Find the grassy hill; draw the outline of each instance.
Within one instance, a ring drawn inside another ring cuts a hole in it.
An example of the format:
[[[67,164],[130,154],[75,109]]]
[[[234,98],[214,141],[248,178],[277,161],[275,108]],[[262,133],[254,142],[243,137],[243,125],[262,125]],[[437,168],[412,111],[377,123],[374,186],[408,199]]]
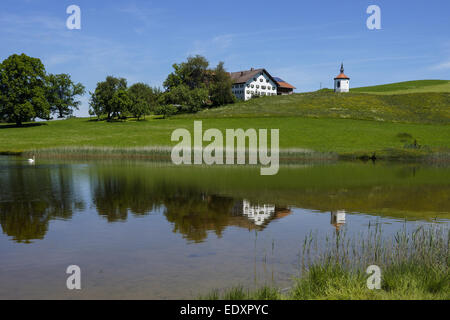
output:
[[[337,94],[330,90],[320,90],[320,91],[282,96],[261,97],[244,102],[240,102],[219,108],[206,110],[198,113],[193,117],[200,118],[273,117],[299,117],[352,119],[396,122],[450,124],[450,92],[432,92],[397,94],[377,94],[353,92],[342,94]],[[192,117],[192,115],[184,115],[180,117]]]
[[[263,97],[218,108],[205,110],[196,114],[179,115],[168,119],[149,118],[145,121],[137,121],[131,120],[120,122],[93,121],[85,118],[37,123],[32,126],[16,127],[0,123],[0,153],[21,152],[32,152],[37,149],[62,148],[75,155],[94,152],[99,156],[107,153],[122,157],[126,154],[145,155],[149,150],[137,149],[130,152],[130,148],[144,148],[158,146],[174,146],[170,139],[172,131],[178,128],[186,128],[192,130],[194,120],[203,120],[204,129],[217,128],[223,131],[228,128],[276,128],[280,130],[280,148],[285,149],[313,150],[322,153],[338,154],[344,157],[366,157],[376,152],[377,157],[408,159],[439,154],[440,159],[448,159],[450,155],[450,92],[422,92],[398,94],[410,90],[435,90],[437,86],[446,86],[444,82],[431,80],[354,89],[360,90],[384,92],[385,94],[378,94],[359,92],[352,92],[345,94],[337,94],[329,90],[283,96]],[[61,153],[61,149],[51,150],[51,154],[57,155]],[[390,90],[396,94],[386,94]]]
[[[415,81],[410,81],[388,84],[366,87],[356,88],[349,90],[353,93],[360,93],[383,94],[399,94],[416,93],[439,92],[450,92],[450,80],[419,80]]]

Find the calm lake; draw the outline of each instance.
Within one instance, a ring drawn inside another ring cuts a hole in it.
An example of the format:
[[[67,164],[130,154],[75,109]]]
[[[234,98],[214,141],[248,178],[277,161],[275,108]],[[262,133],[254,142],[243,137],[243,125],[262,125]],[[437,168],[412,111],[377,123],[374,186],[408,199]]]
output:
[[[403,228],[414,228],[420,225],[436,223],[448,225],[450,221],[450,168],[407,164],[348,163],[282,166],[276,176],[260,176],[258,167],[233,167],[175,166],[144,161],[91,161],[37,160],[33,166],[21,158],[0,156],[0,299],[29,298],[125,298],[150,299],[193,298],[217,288],[225,288],[241,284],[250,288],[269,283],[284,289],[299,272],[299,256],[304,238],[313,232],[323,236],[345,231],[352,235],[368,228],[369,224],[380,223],[386,237]],[[68,265],[80,265],[82,277],[82,290],[67,290],[66,285]]]

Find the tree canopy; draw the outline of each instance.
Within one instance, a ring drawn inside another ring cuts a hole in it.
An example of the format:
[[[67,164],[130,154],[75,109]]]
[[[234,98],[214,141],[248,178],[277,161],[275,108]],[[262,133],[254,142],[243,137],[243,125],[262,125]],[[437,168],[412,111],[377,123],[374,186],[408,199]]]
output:
[[[225,70],[223,61],[219,63],[214,69],[210,69],[208,60],[204,56],[196,55],[179,64],[173,64],[173,72],[169,74],[163,84],[166,91],[162,92],[159,88],[153,88],[144,83],[136,83],[128,88],[126,79],[112,76],[107,76],[105,80],[97,83],[95,90],[91,92],[89,114],[99,117],[105,116],[109,120],[126,117],[131,115],[139,119],[149,113],[160,113],[166,115],[177,113],[196,112],[204,108],[219,106],[234,102],[235,98],[231,90],[232,82],[229,73]],[[47,74],[44,66],[40,59],[30,57],[24,54],[13,54],[0,64],[0,121],[13,122],[18,125],[39,118],[48,120],[54,114],[61,118],[73,115],[74,110],[78,110],[81,103],[77,98],[85,93],[85,87],[80,83],[73,82],[69,74]],[[171,106],[166,108],[160,106]]]
[[[57,114],[59,118],[64,118],[64,117],[72,115],[74,109],[78,110],[78,108],[81,102],[76,100],[75,97],[80,95],[84,95],[85,91],[85,87],[80,83],[76,83],[72,82],[70,75],[66,74],[59,74],[55,75],[51,74],[48,77],[48,100],[50,104],[50,112]]]
[[[157,88],[153,88],[148,85],[144,83],[136,83],[129,87],[128,91],[132,102],[129,110],[131,114],[139,120],[142,116],[150,113],[155,111],[158,104],[158,98],[161,93],[161,90]]]
[[[232,103],[235,101],[235,97],[231,90],[232,85],[232,81],[229,73],[225,70],[224,66],[224,62],[219,62],[213,73],[213,80],[210,86],[209,92],[210,94],[210,98],[212,102],[213,106],[218,106]]]
[[[204,86],[205,86],[208,81],[209,75],[208,69],[209,63],[206,58],[199,55],[194,56],[196,57],[188,57],[186,62],[178,64],[173,64],[174,72],[168,75],[167,79],[164,81],[163,86],[169,91],[176,87],[180,85],[184,85],[188,86],[190,90]]]
[[[13,122],[20,126],[24,122],[30,121],[36,118],[50,119],[50,104],[47,99],[46,94],[46,73],[45,68],[40,59],[30,57],[24,54],[19,55],[13,54],[0,64],[0,117],[7,122]]]
[[[173,65],[174,71],[168,75],[163,85],[166,91],[160,99],[160,103],[165,104],[173,104],[179,106],[179,112],[196,112],[206,107],[214,106],[218,106],[229,103],[233,103],[235,98],[231,90],[232,82],[229,73],[225,70],[223,62],[220,62],[215,69],[209,69],[209,63],[207,59],[197,54],[195,57],[188,57],[186,62]]]
[[[73,110],[78,109],[80,102],[75,98],[84,94],[85,90],[84,86],[80,83],[74,83],[68,74],[47,75],[45,68],[40,59],[27,56],[26,54],[13,54],[3,61],[0,65],[0,119],[7,122],[13,122],[19,125],[39,118],[49,120],[51,114],[57,114],[60,119],[73,114]]]
[[[91,111],[99,117],[102,115],[107,115],[107,119],[109,120],[113,118],[113,116],[117,115],[116,105],[114,104],[118,101],[113,101],[115,94],[120,90],[127,90],[127,80],[123,78],[118,78],[111,76],[107,76],[105,81],[98,82],[95,90],[91,95],[90,103]]]

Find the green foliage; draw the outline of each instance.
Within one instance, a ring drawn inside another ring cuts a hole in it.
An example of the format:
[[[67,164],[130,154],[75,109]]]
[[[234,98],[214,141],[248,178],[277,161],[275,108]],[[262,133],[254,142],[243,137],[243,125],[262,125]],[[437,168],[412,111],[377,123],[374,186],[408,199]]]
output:
[[[183,84],[178,86],[174,87],[169,91],[165,92],[160,98],[159,103],[163,105],[167,105],[171,104],[179,106],[179,113],[191,113],[196,112],[200,110],[208,104],[209,98],[208,93],[208,89],[203,87],[199,88],[191,89],[186,85]]]
[[[116,117],[121,118],[125,118],[128,111],[132,104],[132,101],[129,95],[127,90],[123,89],[118,89],[114,94],[111,100],[111,118],[113,119]]]
[[[19,55],[13,54],[0,64],[0,118],[8,122],[13,122],[20,126],[24,122],[30,121],[36,118],[49,119],[50,115],[50,105],[46,97],[46,74],[44,66],[39,58],[33,58],[23,54]]]
[[[198,55],[194,57],[188,57],[187,62],[173,65],[174,71],[167,78],[164,83],[166,90],[160,100],[162,104],[173,104],[182,106],[179,110],[180,113],[189,113],[196,112],[204,108],[211,106],[219,106],[228,103],[232,103],[235,101],[231,89],[231,78],[224,68],[224,63],[220,62],[216,68],[212,70],[208,69],[209,62],[203,57]]]
[[[210,86],[209,91],[211,101],[213,106],[219,106],[227,104],[235,103],[235,97],[231,90],[232,85],[232,81],[228,72],[225,71],[223,62],[220,62],[215,69],[213,73],[213,80]]]
[[[192,90],[190,90],[186,103],[189,108],[185,111],[190,112],[196,112],[209,105],[208,89],[206,88],[200,87],[202,88],[196,88]],[[186,110],[181,110],[184,111]]]
[[[158,88],[153,88],[148,85],[144,83],[134,83],[128,90],[132,103],[130,110],[131,114],[139,120],[142,117],[151,112],[154,112],[158,104],[158,100],[161,94],[161,90]]]
[[[175,71],[168,75],[167,79],[164,81],[163,86],[169,91],[176,87],[181,85],[185,85],[192,89],[203,87],[208,81],[210,74],[208,71],[209,62],[203,57],[199,55],[194,56],[196,57],[188,57],[186,62],[181,63],[172,65]]]
[[[178,110],[177,107],[174,106],[169,104],[170,105],[162,105],[157,107],[155,111],[155,114],[158,115],[163,115],[163,118],[166,118],[171,116],[172,115],[176,114]]]
[[[149,106],[147,102],[143,99],[135,98],[131,98],[131,104],[129,108],[129,112],[139,121],[142,116],[146,117],[144,116],[149,113]]]
[[[85,91],[85,87],[80,83],[74,83],[71,79],[70,75],[66,74],[58,74],[56,75],[50,74],[47,79],[48,81],[48,100],[50,104],[50,111],[57,114],[59,118],[64,118],[64,117],[72,115],[74,109],[78,110],[78,108],[81,102],[76,100],[74,97],[84,95]]]
[[[118,114],[117,105],[114,104],[113,99],[118,91],[127,89],[127,83],[126,79],[122,78],[116,78],[112,76],[108,76],[105,81],[97,83],[96,89],[91,95],[90,103],[91,113],[96,115],[99,118],[104,115],[106,115],[108,120],[111,120],[114,115],[117,116]]]

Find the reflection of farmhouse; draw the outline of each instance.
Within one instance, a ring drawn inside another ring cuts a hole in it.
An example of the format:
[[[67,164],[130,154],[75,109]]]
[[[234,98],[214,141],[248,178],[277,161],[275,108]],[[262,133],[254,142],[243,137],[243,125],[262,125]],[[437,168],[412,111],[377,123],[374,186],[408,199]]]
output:
[[[246,200],[242,200],[235,203],[233,210],[233,214],[241,215],[245,217],[257,227],[263,228],[265,226],[271,221],[275,219],[279,219],[291,214],[291,210],[286,208],[282,208],[269,204],[253,204]]]
[[[230,73],[233,84],[232,85],[232,91],[236,98],[245,101],[257,96],[272,96],[284,94],[292,94],[295,87],[278,78],[274,78],[264,69],[254,69],[235,72]]]
[[[247,200],[243,200],[243,215],[244,215],[249,219],[253,221],[256,225],[263,225],[264,221],[270,218],[275,212],[275,206],[271,205],[263,204],[265,205],[251,205]]]
[[[271,221],[285,217],[291,213],[290,209],[269,205],[252,204],[248,201],[219,195],[204,193],[197,193],[190,190],[183,192],[178,192],[169,196],[162,201],[165,208],[164,213],[166,220],[173,224],[173,232],[180,233],[188,240],[197,242],[201,242],[208,237],[209,232],[213,232],[220,237],[226,228],[231,226],[259,231],[264,229]]]
[[[346,220],[346,214],[345,210],[339,210],[335,211],[331,211],[331,223],[338,231],[341,227],[341,226],[345,224]]]

